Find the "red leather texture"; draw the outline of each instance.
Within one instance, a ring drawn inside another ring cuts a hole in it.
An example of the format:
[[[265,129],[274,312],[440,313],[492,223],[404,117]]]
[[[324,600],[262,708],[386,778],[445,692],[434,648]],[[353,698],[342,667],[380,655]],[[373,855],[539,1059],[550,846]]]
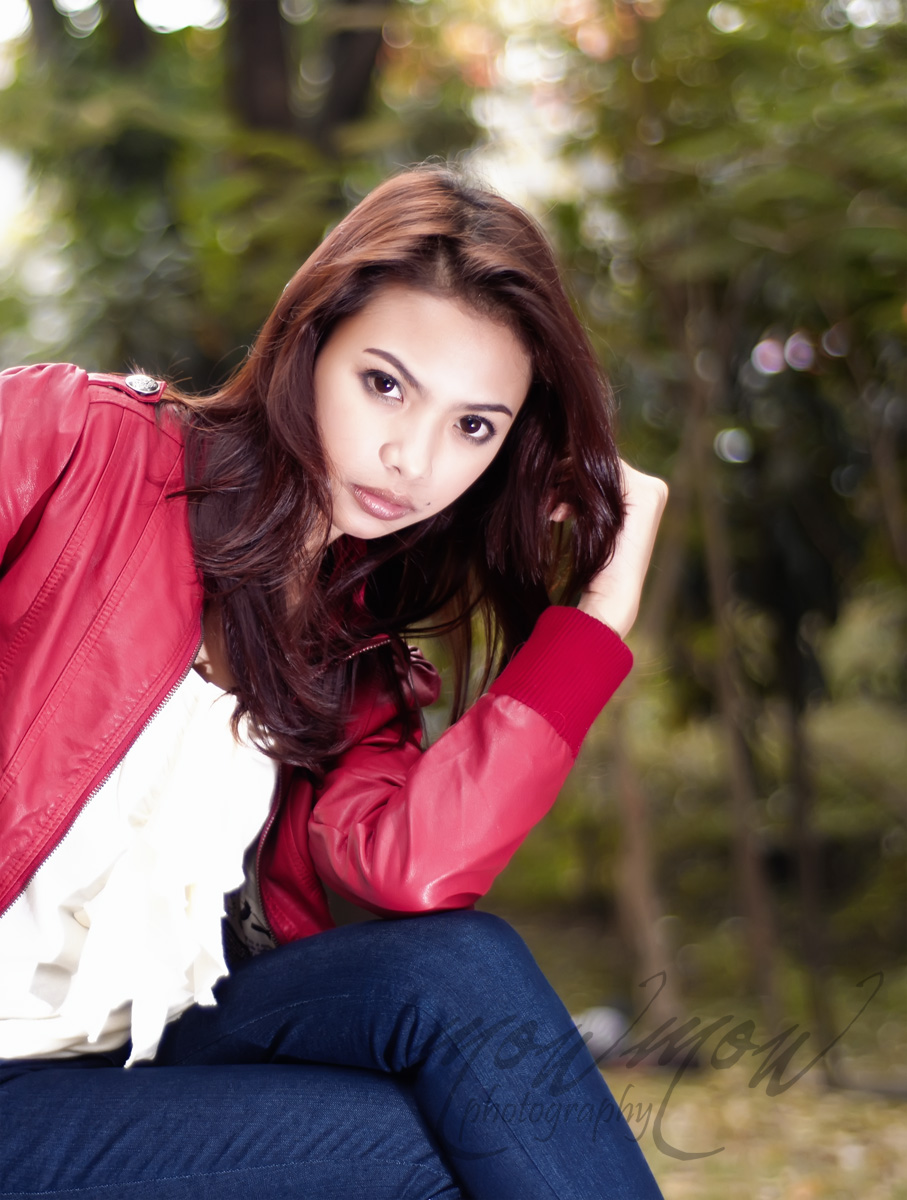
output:
[[[117,376],[89,376],[73,366],[21,367],[0,376],[0,913],[13,901],[157,708],[191,667],[201,636],[202,589],[194,566],[185,499],[170,495],[184,483],[182,442],[177,424]],[[400,737],[402,722],[417,728],[417,709],[436,698],[439,678],[421,656],[413,655],[407,689],[412,712],[401,714],[365,670],[353,699],[351,723],[356,743],[334,764],[316,793],[307,777],[285,774],[280,801],[262,836],[258,876],[268,919],[281,942],[308,935],[333,925],[322,884],[385,916],[465,906],[483,894],[527,833],[552,805],[590,722],[630,668],[630,652],[610,630],[575,610],[550,608],[530,639],[486,695],[427,751]]]
[[[122,386],[96,382],[72,366],[25,367],[0,374],[0,690],[3,718],[0,722],[0,911],[4,910],[69,827],[86,797],[100,784],[193,659],[200,637],[201,592],[195,570],[185,504],[166,501],[166,494],[182,485],[182,446],[175,430],[157,426],[154,406]]]

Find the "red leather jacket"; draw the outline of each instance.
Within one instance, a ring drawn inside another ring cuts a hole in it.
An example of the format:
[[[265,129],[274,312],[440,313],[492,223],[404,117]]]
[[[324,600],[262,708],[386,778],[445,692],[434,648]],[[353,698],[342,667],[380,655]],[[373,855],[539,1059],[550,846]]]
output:
[[[183,448],[179,424],[156,404],[162,389],[143,395],[117,376],[89,376],[72,365],[22,367],[0,373],[0,914],[15,899],[159,706],[191,668],[201,640],[202,589],[195,568],[185,499],[167,497],[183,483]],[[529,830],[553,804],[588,726],[630,668],[630,652],[611,630],[574,609],[552,608],[486,695],[427,751],[398,738],[402,716],[373,683],[358,688],[350,712],[355,741],[315,791],[307,778],[287,772],[259,846],[259,880],[265,911],[279,941],[289,941],[333,926],[321,880],[337,892],[384,915],[467,906],[484,893]],[[408,695],[414,707],[435,699],[439,683],[431,666],[415,656]]]

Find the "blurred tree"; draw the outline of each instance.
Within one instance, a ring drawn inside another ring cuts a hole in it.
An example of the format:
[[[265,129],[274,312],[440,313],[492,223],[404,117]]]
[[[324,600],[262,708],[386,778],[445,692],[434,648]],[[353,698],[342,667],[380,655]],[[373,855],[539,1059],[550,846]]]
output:
[[[51,354],[110,369],[139,365],[150,371],[177,375],[195,386],[210,386],[236,362],[292,272],[315,246],[330,223],[395,164],[421,157],[428,142],[440,153],[469,141],[472,127],[457,101],[459,80],[436,58],[429,73],[397,60],[385,34],[402,45],[435,40],[431,25],[409,25],[390,3],[363,5],[339,0],[317,7],[287,0],[231,0],[226,21],[218,28],[191,28],[167,34],[152,31],[140,20],[132,0],[107,0],[66,16],[49,0],[31,0],[32,32],[16,49],[14,79],[0,94],[0,126],[5,144],[28,158],[35,190],[30,231],[8,276],[0,352],[4,364]],[[389,78],[397,107],[387,104],[375,84]],[[432,92],[401,105],[428,78]]]
[[[276,0],[230,0],[226,28],[226,51],[229,68],[230,94],[234,110],[242,122],[251,129],[291,130],[293,124],[291,105],[291,60],[287,44],[289,33]]]
[[[476,115],[491,136],[478,158],[513,196],[535,202],[559,240],[581,305],[619,386],[624,441],[639,463],[671,477],[672,500],[636,643],[640,665],[617,719],[601,724],[587,764],[524,859],[531,878],[510,872],[504,886],[550,899],[609,892],[611,863],[642,979],[669,960],[668,929],[690,931],[676,959],[684,978],[735,987],[735,908],[749,916],[745,949],[772,1021],[787,946],[807,965],[818,1037],[829,1027],[827,965],[842,952],[874,969],[903,944],[904,785],[890,762],[903,751],[904,651],[904,345],[903,6],[894,0],[558,0],[554,5],[448,0],[372,4],[233,0],[225,26],[163,35],[137,27],[129,0],[101,0],[97,25],[62,16],[50,0],[32,0],[33,34],[16,48],[14,79],[0,94],[2,141],[30,159],[35,193],[18,259],[0,267],[0,357],[4,364],[53,354],[112,370],[134,363],[208,386],[236,360],[290,274],[338,214],[397,164],[469,145]],[[601,781],[610,781],[622,815],[622,851],[605,860],[613,824]],[[666,992],[665,1019],[680,1010]]]
[[[705,702],[721,713],[736,844],[736,871],[757,989],[774,1019],[777,921],[769,894],[766,797],[783,784],[790,799],[788,850],[798,865],[801,961],[806,965],[818,1035],[828,1034],[826,892],[819,871],[821,814],[805,723],[825,693],[814,632],[835,622],[842,602],[868,579],[896,579],[905,562],[902,472],[905,444],[903,264],[907,239],[903,146],[905,32],[903,7],[888,0],[748,0],[744,3],[702,0],[561,0],[552,23],[537,24],[530,9],[513,6],[490,67],[490,86],[477,108],[492,138],[483,159],[528,192],[559,236],[580,296],[618,381],[624,432],[643,463],[672,473],[673,497],[662,545],[664,569],[655,579],[641,628],[654,630],[675,664],[690,720]],[[779,761],[764,736],[765,714],[779,703],[786,713],[786,750]],[[557,166],[532,174],[523,145],[531,128]],[[629,843],[640,827],[639,800],[627,803]],[[633,900],[637,912],[653,911],[653,896]]]
[[[34,40],[42,56],[49,60],[54,56],[59,47],[58,39],[61,29],[63,20],[62,15],[56,8],[52,0],[28,0],[32,21],[32,29]]]
[[[802,718],[810,694],[821,684],[802,624],[812,613],[833,621],[854,554],[855,521],[832,487],[833,472],[851,447],[833,433],[840,424],[834,331],[846,318],[849,337],[872,359],[868,373],[881,383],[903,356],[896,267],[904,251],[904,224],[893,217],[904,186],[897,153],[904,29],[875,29],[868,43],[842,10],[789,2],[754,8],[686,3],[659,11],[650,5],[620,5],[615,12],[621,106],[611,111],[605,94],[598,143],[616,165],[618,180],[608,200],[628,235],[618,254],[605,254],[611,280],[640,299],[631,316],[641,346],[652,346],[652,334],[635,323],[656,313],[691,408],[702,415],[691,448],[704,553],[717,636],[713,686],[726,723],[736,819],[738,868],[759,990],[774,1016],[772,924],[760,860],[754,688],[742,667],[732,615],[736,602],[754,601],[772,616],[775,663],[763,685],[783,693],[789,715],[788,779],[793,799],[791,836],[800,880],[801,952],[808,974],[817,1033],[825,1043],[833,1038],[810,771]],[[875,490],[894,556],[902,558],[897,517],[902,500],[891,492],[891,465],[875,452]],[[772,379],[782,415],[764,416]],[[880,269],[866,273],[867,248]],[[871,418],[863,436],[872,454]]]
[[[316,124],[316,137],[320,144],[329,143],[336,129],[362,117],[367,109],[372,74],[383,43],[382,32],[393,11],[391,0],[375,0],[365,5],[360,0],[335,0],[328,17],[329,37],[327,55],[330,66],[330,82]]]

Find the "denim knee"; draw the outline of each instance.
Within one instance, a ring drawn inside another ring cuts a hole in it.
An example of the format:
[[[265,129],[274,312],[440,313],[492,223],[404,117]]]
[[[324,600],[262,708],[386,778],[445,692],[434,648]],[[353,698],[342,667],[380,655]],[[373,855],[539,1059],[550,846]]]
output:
[[[494,914],[468,909],[462,909],[421,915],[387,922],[384,929],[394,931],[404,942],[412,941],[419,945],[420,953],[443,961],[462,960],[462,956],[467,956],[470,963],[494,967],[515,957],[522,959],[531,956],[523,940],[507,922]]]
[[[522,939],[507,921],[493,914],[472,909],[463,909],[429,914],[406,921],[408,931],[422,936],[441,955],[468,955],[471,962],[480,962],[492,966],[516,956],[520,958],[531,955]]]
[[[507,922],[493,914],[471,910],[456,910],[389,922],[385,927],[403,951],[408,951],[412,972],[411,978],[430,982],[430,994],[437,999],[444,997],[459,1007],[471,1002],[522,1005],[532,998],[540,998],[543,993],[553,994],[524,941]]]

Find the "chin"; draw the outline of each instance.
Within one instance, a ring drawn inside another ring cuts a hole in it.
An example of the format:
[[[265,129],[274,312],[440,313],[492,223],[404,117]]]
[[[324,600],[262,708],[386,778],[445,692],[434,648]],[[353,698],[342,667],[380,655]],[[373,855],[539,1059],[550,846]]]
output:
[[[386,522],[358,510],[351,511],[345,509],[332,515],[332,525],[339,535],[344,535],[362,540],[374,540],[403,528],[412,523],[404,520]]]

